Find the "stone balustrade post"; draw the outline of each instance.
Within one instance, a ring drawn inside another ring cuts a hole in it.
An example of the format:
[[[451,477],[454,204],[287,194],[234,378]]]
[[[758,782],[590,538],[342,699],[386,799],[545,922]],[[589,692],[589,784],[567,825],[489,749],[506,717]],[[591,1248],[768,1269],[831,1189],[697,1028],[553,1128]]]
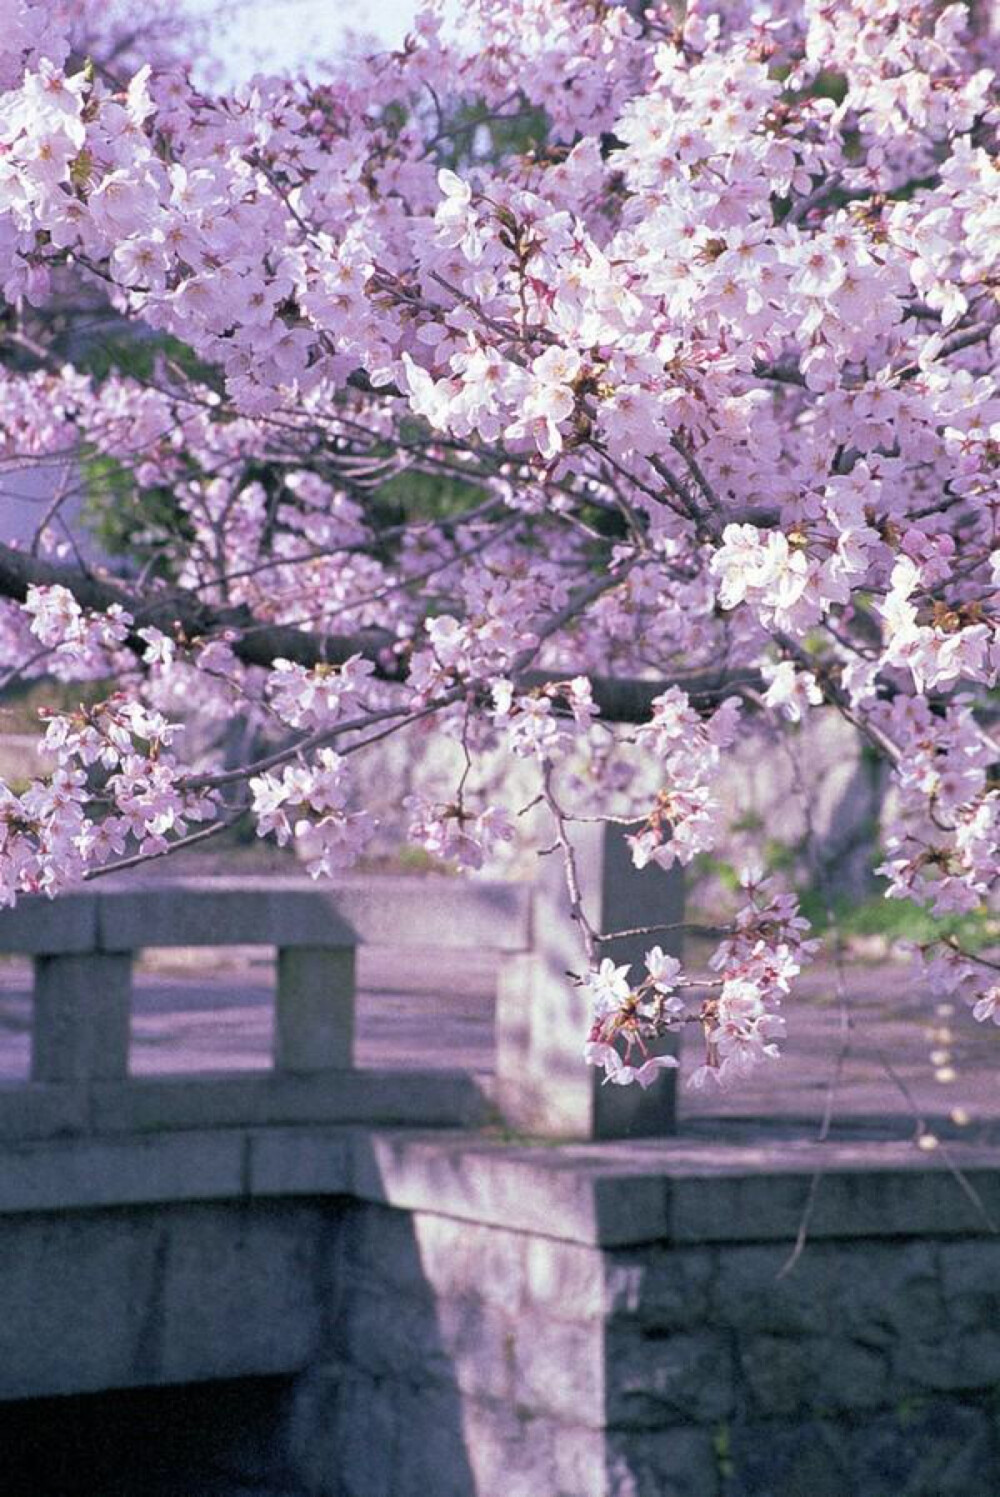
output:
[[[579,930],[572,917],[562,854],[556,850],[539,859],[539,873],[533,897],[531,951],[508,959],[501,973],[497,1011],[497,1096],[505,1121],[519,1130],[551,1136],[595,1139],[663,1135],[675,1129],[675,1072],[665,1069],[646,1092],[636,1084],[623,1087],[603,1083],[603,1072],[583,1063],[582,1049],[592,1017],[588,994],[573,982],[571,974],[583,974],[587,963]],[[582,822],[571,827],[584,910],[594,930],[604,933],[656,925],[676,925],[683,919],[683,873],[677,866],[667,871],[652,866],[640,871],[634,867],[622,827]],[[644,953],[655,944],[679,957],[682,932],[675,930],[602,942],[599,956],[631,964],[633,977],[642,978]],[[679,1042],[673,1035],[657,1043],[657,1053],[675,1053]]]
[[[125,1078],[128,1073],[132,980],[132,951],[101,952],[92,951],[35,955],[31,1067],[32,1081],[66,1083]]]
[[[355,946],[351,945],[279,947],[274,1036],[274,1069],[296,1073],[352,1068],[355,1020]]]

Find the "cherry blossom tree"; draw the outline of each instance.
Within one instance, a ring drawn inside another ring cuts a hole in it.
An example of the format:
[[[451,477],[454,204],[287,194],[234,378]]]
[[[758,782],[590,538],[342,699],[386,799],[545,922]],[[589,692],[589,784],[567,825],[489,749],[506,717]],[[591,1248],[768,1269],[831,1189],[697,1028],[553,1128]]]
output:
[[[777,1057],[783,997],[814,948],[793,896],[748,867],[743,905],[704,972],[686,970],[651,940],[644,973],[613,964],[580,906],[572,842],[584,790],[627,827],[636,866],[687,864],[719,839],[718,778],[728,752],[762,716],[789,729],[821,707],[839,712],[892,767],[893,808],[883,872],[888,894],[942,913],[974,910],[997,893],[1000,807],[991,698],[1000,662],[1000,507],[998,43],[981,8],[923,0],[698,0],[627,7],[598,0],[472,0],[452,31],[437,0],[424,5],[402,50],[326,66],[320,80],[262,77],[213,97],[195,87],[170,51],[146,64],[80,57],[71,8],[16,1],[0,39],[0,284],[4,298],[0,463],[7,474],[37,466],[62,473],[32,546],[0,546],[3,684],[39,676],[113,684],[89,706],[49,714],[43,745],[55,767],[22,790],[0,786],[0,899],[61,888],[210,837],[249,814],[261,836],[299,843],[316,878],[353,866],[374,831],[353,779],[356,757],[389,736],[435,732],[461,746],[464,768],[448,799],[409,801],[410,837],[437,855],[474,868],[514,834],[516,807],[483,796],[476,766],[497,749],[533,766],[582,931],[581,972],[596,1006],[585,1054],[613,1083],[649,1085],[663,1064],[646,1047],[667,1029],[700,1024],[707,1048],[696,1082],[728,1082]],[[88,570],[60,526],[60,506],[95,460],[118,505],[157,514],[140,569]],[[96,370],[76,355],[57,310],[83,294],[133,331],[145,367]],[[998,970],[950,937],[920,952],[925,975],[1000,1022]],[[189,724],[250,713],[265,745],[227,768]],[[635,789],[654,766],[660,788],[650,801]]]

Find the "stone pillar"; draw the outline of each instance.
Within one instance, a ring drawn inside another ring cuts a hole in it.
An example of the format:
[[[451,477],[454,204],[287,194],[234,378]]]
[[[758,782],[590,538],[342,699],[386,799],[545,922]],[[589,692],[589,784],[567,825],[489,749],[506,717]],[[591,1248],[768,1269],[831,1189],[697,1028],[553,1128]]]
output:
[[[509,959],[501,973],[497,1012],[497,1073],[499,1106],[508,1124],[521,1130],[552,1136],[599,1139],[672,1133],[675,1123],[675,1076],[666,1070],[646,1092],[635,1084],[625,1087],[603,1084],[603,1072],[585,1064],[581,1055],[591,1018],[591,1001],[568,974],[584,975],[586,959],[580,933],[571,915],[563,858],[557,850],[541,858],[533,905],[531,952]],[[683,917],[683,876],[680,868],[635,870],[622,827],[588,822],[571,826],[585,914],[595,930],[603,932],[679,922]],[[680,956],[681,931],[666,931],[603,942],[599,954],[631,965],[636,979],[644,975],[643,956],[653,945]],[[676,1053],[678,1040],[670,1035],[656,1046],[657,1053]]]
[[[31,1076],[34,1081],[67,1083],[126,1077],[128,1070],[132,977],[132,951],[35,956]]]
[[[353,1061],[355,1006],[355,947],[299,946],[278,949],[278,973],[274,1041],[274,1065],[277,1070],[304,1072],[351,1068]]]

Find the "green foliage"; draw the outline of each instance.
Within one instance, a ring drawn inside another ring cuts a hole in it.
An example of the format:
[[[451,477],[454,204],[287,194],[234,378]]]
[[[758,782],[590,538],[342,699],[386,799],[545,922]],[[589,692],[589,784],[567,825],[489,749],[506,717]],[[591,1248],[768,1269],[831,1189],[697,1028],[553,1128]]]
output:
[[[487,104],[479,102],[461,105],[450,113],[444,121],[437,149],[440,164],[454,170],[467,169],[474,161],[473,146],[481,126],[489,130],[490,148],[487,159],[492,166],[508,157],[542,150],[550,132],[549,121],[543,109],[523,103],[515,112],[500,116],[493,114]]]
[[[26,684],[22,683],[0,693],[0,735],[32,735],[41,733],[43,726],[38,714],[42,708],[58,712],[70,712],[81,706],[90,707],[107,698],[116,688],[116,683],[109,680],[91,680],[76,682],[60,682],[52,676]]]
[[[117,336],[108,336],[86,343],[75,362],[82,372],[88,373],[99,383],[116,373],[144,382],[154,382],[165,363],[172,365],[184,375],[217,390],[222,388],[218,372],[210,365],[203,363],[186,344],[168,334],[139,335],[131,329]]]
[[[411,471],[393,476],[373,491],[374,508],[383,507],[387,519],[394,514],[401,520],[427,520],[440,522],[455,518],[483,501],[484,493],[477,485],[460,478]]]
[[[984,911],[945,917],[935,917],[926,910],[907,900],[890,900],[879,894],[863,901],[852,901],[840,895],[829,900],[818,890],[804,889],[799,894],[801,911],[820,935],[830,929],[833,922],[844,937],[883,936],[888,942],[905,941],[924,944],[947,937],[955,938],[965,950],[978,951],[996,943],[1000,935],[1000,919]]]
[[[81,518],[104,552],[110,556],[131,557],[141,568],[155,561],[159,575],[171,576],[168,555],[190,542],[193,535],[189,520],[177,503],[174,494],[166,487],[140,488],[130,470],[115,458],[91,448],[85,450],[81,463],[84,494],[81,510]]]
[[[732,1447],[731,1434],[728,1424],[722,1423],[717,1426],[713,1433],[713,1449],[719,1477],[724,1481],[731,1480],[735,1473],[735,1466],[732,1454]]]

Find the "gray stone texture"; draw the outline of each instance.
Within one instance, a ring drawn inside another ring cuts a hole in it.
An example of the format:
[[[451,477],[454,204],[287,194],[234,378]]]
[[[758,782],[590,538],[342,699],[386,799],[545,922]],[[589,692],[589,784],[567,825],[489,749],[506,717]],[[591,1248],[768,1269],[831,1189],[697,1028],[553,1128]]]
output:
[[[784,1275],[790,1242],[656,1241],[619,1245],[561,1239],[558,1194],[547,1225],[474,1221],[467,1196],[461,1216],[446,1214],[448,1190],[431,1195],[433,1140],[412,1143],[420,1172],[383,1181],[384,1193],[409,1192],[409,1205],[361,1198],[356,1160],[372,1169],[374,1139],[328,1132],[329,1158],[314,1130],[274,1130],[32,1145],[6,1156],[7,1214],[0,1216],[0,1399],[260,1376],[296,1379],[284,1415],[262,1440],[272,1464],[258,1489],[291,1497],[848,1497],[982,1497],[1000,1490],[1000,1247],[991,1236],[818,1237]],[[526,1184],[525,1149],[487,1151],[494,1176],[509,1153],[515,1183]],[[235,1468],[220,1497],[253,1490],[252,1470]],[[442,1138],[436,1156],[446,1182],[455,1155]],[[59,1188],[74,1207],[56,1211]],[[416,1180],[429,1184],[416,1204]]]
[[[293,947],[279,949],[275,1013],[274,1064],[278,1071],[307,1072],[352,1067],[355,1023],[355,948]]]
[[[32,1079],[41,1082],[67,1083],[126,1077],[128,1068],[132,951],[36,956],[35,966],[32,1050]]]

